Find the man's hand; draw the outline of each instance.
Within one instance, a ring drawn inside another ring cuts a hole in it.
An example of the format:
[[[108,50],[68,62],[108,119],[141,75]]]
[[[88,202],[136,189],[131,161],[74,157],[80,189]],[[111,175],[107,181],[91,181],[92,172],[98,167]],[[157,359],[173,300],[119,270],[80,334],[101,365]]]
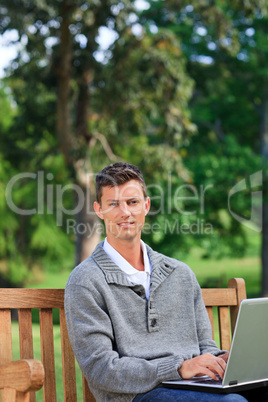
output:
[[[201,355],[188,360],[185,360],[181,366],[178,371],[180,375],[183,379],[189,379],[195,376],[207,375],[216,381],[218,379],[217,374],[223,379],[224,372],[226,367],[226,363],[228,358],[228,353],[219,356],[215,356],[209,353],[206,354]]]
[[[227,364],[227,361],[229,356],[229,352],[227,352],[219,356],[218,357],[222,358]]]

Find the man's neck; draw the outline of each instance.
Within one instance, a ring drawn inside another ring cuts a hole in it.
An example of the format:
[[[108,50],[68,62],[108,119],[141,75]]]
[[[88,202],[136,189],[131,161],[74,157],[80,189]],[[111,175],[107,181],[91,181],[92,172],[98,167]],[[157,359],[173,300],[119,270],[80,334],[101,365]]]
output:
[[[136,269],[139,271],[144,271],[144,267],[143,254],[140,239],[135,239],[135,241],[122,241],[121,243],[120,239],[117,239],[116,243],[112,241],[107,237],[107,241],[126,261]]]

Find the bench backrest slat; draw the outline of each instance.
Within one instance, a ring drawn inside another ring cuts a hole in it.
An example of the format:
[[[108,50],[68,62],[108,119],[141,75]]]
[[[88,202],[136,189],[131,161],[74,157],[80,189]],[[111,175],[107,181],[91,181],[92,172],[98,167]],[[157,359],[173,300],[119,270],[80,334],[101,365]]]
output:
[[[210,320],[212,331],[212,338],[215,339],[214,323],[213,310],[214,309],[210,306],[206,307],[206,309]]]
[[[62,363],[63,374],[64,394],[64,401],[76,401],[77,399],[76,383],[75,362],[74,354],[73,354],[69,340],[65,316],[63,307],[60,310],[60,317],[61,339]]]
[[[12,343],[11,316],[11,311],[7,309],[5,309],[1,311],[0,332],[0,346],[1,364],[3,364],[8,363],[11,359],[12,361]]]
[[[19,330],[20,352],[20,358],[23,359],[33,359],[34,357],[33,345],[32,322],[32,310],[28,308],[24,308],[26,309],[18,309]],[[31,392],[30,395],[30,402],[36,402],[35,392]]]
[[[229,310],[228,306],[224,306],[219,307],[218,312],[219,330],[220,342],[222,349],[226,350],[230,350],[231,343],[230,334],[231,333],[230,328],[230,317]]]
[[[52,402],[56,402],[56,392],[55,369],[54,347],[53,328],[53,316],[52,309],[40,309],[40,333],[41,355],[42,363],[46,369],[45,374],[45,379],[43,388],[44,400],[49,400]]]
[[[12,359],[12,341],[11,318],[11,312],[9,309],[5,309],[1,311],[0,324],[0,363],[2,364],[9,363]],[[11,391],[7,389],[3,389],[2,391],[1,389],[1,401],[8,401],[8,400],[11,396]]]

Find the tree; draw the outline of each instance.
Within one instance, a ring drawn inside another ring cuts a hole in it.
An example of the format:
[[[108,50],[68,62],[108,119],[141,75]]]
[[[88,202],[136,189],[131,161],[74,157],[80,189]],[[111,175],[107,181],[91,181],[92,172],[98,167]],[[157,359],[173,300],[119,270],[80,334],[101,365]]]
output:
[[[28,169],[30,159],[32,172],[38,170],[42,159],[47,160],[47,154],[57,155],[59,148],[68,169],[62,184],[72,181],[77,187],[77,199],[66,198],[67,203],[79,206],[74,229],[77,235],[77,263],[90,252],[101,231],[92,213],[86,214],[87,203],[78,204],[83,199],[92,203],[92,180],[94,173],[110,161],[125,159],[140,166],[145,173],[154,205],[149,221],[149,229],[143,234],[147,241],[162,251],[178,257],[178,252],[189,249],[194,240],[204,248],[204,255],[208,256],[213,252],[221,254],[235,250],[241,253],[246,249],[246,236],[238,222],[230,219],[222,211],[227,202],[226,192],[241,178],[263,167],[257,156],[260,144],[259,132],[256,128],[260,121],[258,114],[262,110],[263,79],[267,70],[259,68],[261,58],[266,61],[266,49],[260,27],[266,24],[261,1],[203,2],[152,1],[147,11],[137,12],[132,1],[126,0],[118,4],[111,1],[88,3],[80,1],[19,1],[3,2],[0,24],[1,32],[14,28],[25,45],[16,61],[11,65],[9,83],[18,106],[18,114],[4,144],[6,156],[13,147],[10,159],[16,170]],[[109,28],[116,38],[106,52],[99,53],[98,34],[103,27]],[[183,235],[179,229],[183,225],[193,229],[198,221],[201,225],[209,222],[215,230],[212,236],[203,233]],[[204,189],[211,184],[211,176],[217,185],[206,192],[206,210],[201,209],[200,198]],[[250,203],[238,197],[233,208],[250,211]],[[175,198],[182,190],[180,202]],[[139,33],[134,34],[134,27],[139,27]],[[201,190],[198,194],[193,193],[195,187]],[[61,224],[68,224],[66,215]],[[199,209],[199,213],[186,213]],[[83,225],[84,231],[76,230]],[[244,118],[237,119],[238,114]]]
[[[51,152],[56,156],[59,148],[68,169],[67,177],[76,184],[78,199],[73,203],[79,207],[76,219],[76,228],[83,224],[84,231],[77,231],[77,263],[92,251],[100,235],[95,215],[87,208],[93,197],[92,179],[97,170],[111,160],[125,159],[142,161],[146,172],[154,173],[152,165],[163,168],[162,174],[169,174],[163,156],[168,157],[173,171],[183,170],[178,151],[178,145],[182,139],[194,130],[188,111],[188,99],[191,95],[192,83],[185,73],[184,59],[180,51],[180,44],[173,34],[164,31],[156,35],[134,35],[130,20],[138,18],[132,1],[125,1],[115,5],[113,1],[86,3],[79,1],[4,1],[0,21],[1,33],[9,29],[17,29],[20,41],[25,44],[17,58],[10,67],[8,81],[18,106],[18,113],[11,130],[12,134],[4,149],[18,170],[26,169],[34,171],[42,166],[41,161]],[[118,38],[106,54],[106,59],[100,63],[96,54],[99,50],[98,34],[101,27],[112,28]],[[26,158],[13,157],[24,150]],[[45,178],[50,174],[46,169]],[[10,154],[11,146],[15,152]],[[87,200],[88,204],[80,201]]]
[[[198,136],[191,138],[184,151],[185,155],[184,164],[191,171],[195,182],[208,183],[213,179],[218,191],[216,195],[212,190],[207,193],[207,205],[212,208],[207,216],[221,236],[210,249],[219,252],[218,244],[224,244],[224,233],[229,234],[231,250],[243,252],[246,248],[246,237],[241,224],[234,220],[226,219],[226,213],[222,214],[223,205],[227,206],[226,194],[235,183],[243,178],[248,178],[252,173],[266,169],[267,104],[267,3],[262,1],[246,2],[242,1],[224,2],[181,2],[181,8],[175,1],[165,2],[151,2],[151,7],[143,13],[149,30],[154,26],[154,31],[164,27],[175,33],[181,40],[183,52],[187,60],[187,71],[194,81],[195,86],[190,106],[193,121],[197,127]],[[263,184],[264,197],[262,225],[263,295],[268,293],[268,273],[267,243],[268,239],[266,180]],[[241,203],[243,199],[237,200],[237,208],[250,214],[250,192],[248,192],[248,202]],[[261,162],[260,153],[264,159],[264,163]]]

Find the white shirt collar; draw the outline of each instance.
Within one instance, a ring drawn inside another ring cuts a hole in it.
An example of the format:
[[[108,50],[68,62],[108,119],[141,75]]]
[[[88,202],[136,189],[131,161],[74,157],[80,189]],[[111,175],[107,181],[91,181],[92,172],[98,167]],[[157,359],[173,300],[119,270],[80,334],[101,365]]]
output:
[[[134,268],[131,264],[127,263],[129,262],[109,244],[107,238],[105,238],[103,245],[103,249],[107,254],[113,261],[117,265],[123,270],[126,274],[131,275],[137,274],[138,270]],[[145,243],[141,240],[141,247],[143,252],[144,268],[144,272],[150,275],[151,272],[151,268],[149,259]]]

